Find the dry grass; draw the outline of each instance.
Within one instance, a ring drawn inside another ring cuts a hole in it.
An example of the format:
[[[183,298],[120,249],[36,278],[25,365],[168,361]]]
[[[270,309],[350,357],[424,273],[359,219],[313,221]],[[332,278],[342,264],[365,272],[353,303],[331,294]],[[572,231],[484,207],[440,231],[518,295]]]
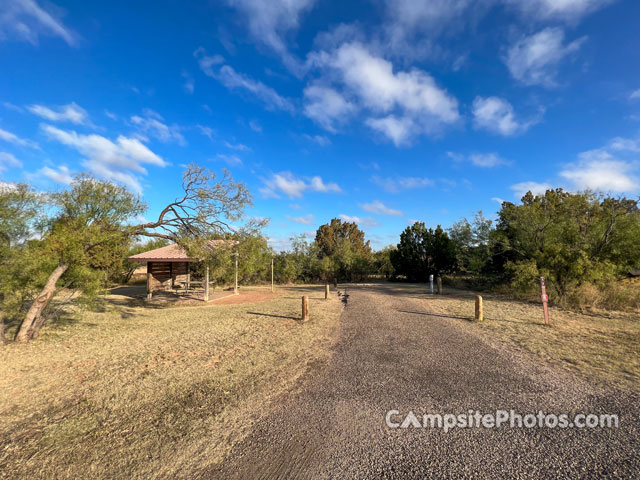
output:
[[[325,357],[335,336],[342,306],[337,299],[323,300],[323,287],[283,288],[279,297],[262,303],[161,308],[144,308],[131,304],[113,305],[102,313],[86,313],[66,323],[48,326],[37,340],[28,345],[12,345],[0,351],[0,477],[41,478],[121,478],[188,477],[196,466],[200,469],[219,460],[268,406],[271,399],[293,385],[310,363]],[[310,295],[310,320],[302,325],[298,320],[300,313],[300,297],[304,294]]]
[[[507,342],[539,355],[542,359],[559,363],[578,370],[593,380],[616,384],[618,387],[637,390],[640,383],[640,315],[622,312],[576,313],[555,308],[550,309],[551,325],[544,326],[542,305],[509,300],[494,296],[483,294],[484,321],[478,324],[479,329],[495,341]],[[474,315],[474,294],[459,290],[448,290],[445,296],[429,296],[424,307],[431,312],[472,320]]]

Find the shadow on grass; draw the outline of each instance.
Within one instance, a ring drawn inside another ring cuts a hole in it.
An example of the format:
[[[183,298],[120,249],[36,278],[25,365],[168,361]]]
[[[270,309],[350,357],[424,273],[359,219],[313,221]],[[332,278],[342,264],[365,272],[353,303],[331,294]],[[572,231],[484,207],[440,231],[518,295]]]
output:
[[[413,314],[426,316],[446,318],[451,318],[465,320],[470,322],[473,321],[472,317],[466,317],[451,315],[436,314],[434,313],[414,311],[404,310],[397,310],[398,312],[403,313]]]
[[[288,316],[271,314],[256,312],[247,312],[247,314],[252,315],[259,316],[263,316],[277,318],[287,319],[299,321],[301,319],[298,317]]]

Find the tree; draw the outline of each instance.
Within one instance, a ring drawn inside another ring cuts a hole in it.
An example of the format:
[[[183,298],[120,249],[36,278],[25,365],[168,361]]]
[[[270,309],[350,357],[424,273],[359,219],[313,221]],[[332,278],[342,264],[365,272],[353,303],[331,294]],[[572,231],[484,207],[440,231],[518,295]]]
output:
[[[26,342],[36,337],[46,318],[45,313],[58,287],[76,288],[88,299],[92,298],[104,283],[107,273],[114,270],[128,250],[132,238],[148,237],[165,239],[182,245],[197,259],[215,255],[208,246],[210,239],[219,238],[232,231],[231,223],[242,218],[244,208],[252,203],[250,194],[244,185],[234,182],[229,173],[225,171],[223,180],[217,181],[214,174],[198,166],[189,166],[184,173],[183,182],[184,194],[166,206],[155,221],[132,225],[130,221],[145,212],[146,206],[139,198],[120,186],[82,175],[75,178],[69,190],[48,195],[48,204],[52,213],[43,232],[42,239],[24,248],[13,263],[14,267],[20,261],[32,260],[34,271],[48,271],[46,278],[36,277],[20,286],[14,294],[8,296],[3,292],[3,312],[6,304],[17,305],[19,298],[29,305],[15,337],[15,341]],[[15,272],[14,268],[6,270]]]
[[[395,270],[392,263],[391,258],[396,250],[396,246],[390,245],[381,250],[374,252],[373,257],[373,265],[372,267],[374,272],[379,275],[384,275],[387,280],[394,276]]]
[[[548,277],[548,285],[561,300],[574,288],[584,283],[592,283],[603,285],[607,281],[640,265],[640,212],[636,200],[607,197],[590,192],[572,193],[557,189],[548,191],[543,195],[534,196],[530,191],[523,197],[521,206],[506,201],[500,210],[498,224],[492,240],[497,261],[503,265],[513,284],[523,289],[535,286],[540,275]]]
[[[335,254],[346,242],[353,251],[358,254],[368,255],[372,252],[368,241],[365,241],[365,234],[359,228],[355,222],[344,222],[340,219],[334,217],[330,222],[319,227],[317,231],[315,240],[319,250],[320,257],[331,256]]]
[[[365,233],[353,222],[344,222],[340,219],[334,218],[330,223],[320,226],[316,233],[316,245],[319,259],[321,260],[322,280],[327,281],[336,278],[351,280],[361,277],[368,273],[371,253],[371,248],[368,240],[365,240]]]
[[[493,229],[492,224],[492,220],[487,219],[483,216],[482,211],[478,211],[474,217],[472,224],[465,218],[453,224],[448,230],[449,236],[456,247],[458,268],[465,272],[477,275],[482,273],[487,265],[491,258],[491,248],[490,239]]]
[[[439,224],[435,229],[427,229],[423,222],[417,222],[403,230],[396,251],[391,252],[391,261],[396,273],[405,276],[410,281],[427,281],[429,274],[439,274],[451,272],[455,268],[456,260],[456,253],[454,244]]]

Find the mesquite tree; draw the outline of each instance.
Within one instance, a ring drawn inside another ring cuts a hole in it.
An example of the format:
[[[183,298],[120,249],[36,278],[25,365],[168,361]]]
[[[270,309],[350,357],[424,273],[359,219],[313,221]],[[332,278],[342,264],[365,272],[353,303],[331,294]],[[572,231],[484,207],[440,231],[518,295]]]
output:
[[[84,174],[75,178],[68,190],[47,195],[48,209],[51,214],[39,239],[24,243],[4,260],[3,275],[8,282],[0,282],[14,288],[4,288],[0,291],[3,312],[23,317],[15,337],[17,342],[27,342],[36,337],[46,318],[46,311],[59,288],[74,288],[82,293],[81,298],[92,299],[102,286],[109,271],[122,263],[133,238],[146,237],[161,238],[176,242],[200,257],[206,257],[209,239],[224,237],[233,231],[233,224],[242,218],[245,207],[251,204],[251,196],[245,186],[234,181],[227,171],[219,181],[213,173],[192,164],[185,170],[183,178],[183,194],[163,208],[156,220],[137,224],[132,221],[140,217],[147,208],[140,198],[119,185],[100,181]],[[21,261],[39,274],[31,277],[24,273],[31,270],[19,267]]]

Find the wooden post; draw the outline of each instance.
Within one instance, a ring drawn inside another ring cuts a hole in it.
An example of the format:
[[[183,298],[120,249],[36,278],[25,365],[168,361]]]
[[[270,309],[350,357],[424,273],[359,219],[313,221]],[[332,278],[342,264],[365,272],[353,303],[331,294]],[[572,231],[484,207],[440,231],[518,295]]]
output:
[[[271,262],[271,288],[272,294],[274,291],[274,260],[272,255]]]
[[[550,324],[549,323],[548,300],[548,296],[546,292],[546,284],[545,277],[540,277],[541,291],[541,297],[543,304],[543,308],[545,326],[546,325]]]
[[[325,299],[328,299],[329,297],[330,287],[328,283],[326,284],[325,285]]]
[[[147,300],[151,300],[152,296],[152,277],[151,268],[152,262],[147,262]]]
[[[439,275],[437,278],[437,292],[438,294],[442,294],[442,279]]]
[[[334,289],[338,289],[337,288],[338,281],[337,278],[334,278]]]
[[[204,301],[207,302],[209,301],[209,267],[207,264],[205,272],[204,298]]]
[[[483,321],[483,300],[481,296],[480,295],[476,295],[475,300],[475,321]]]
[[[235,253],[235,277],[234,294],[238,296],[238,253]]]
[[[302,321],[306,321],[308,318],[309,313],[308,302],[308,297],[306,296],[302,296]]]

